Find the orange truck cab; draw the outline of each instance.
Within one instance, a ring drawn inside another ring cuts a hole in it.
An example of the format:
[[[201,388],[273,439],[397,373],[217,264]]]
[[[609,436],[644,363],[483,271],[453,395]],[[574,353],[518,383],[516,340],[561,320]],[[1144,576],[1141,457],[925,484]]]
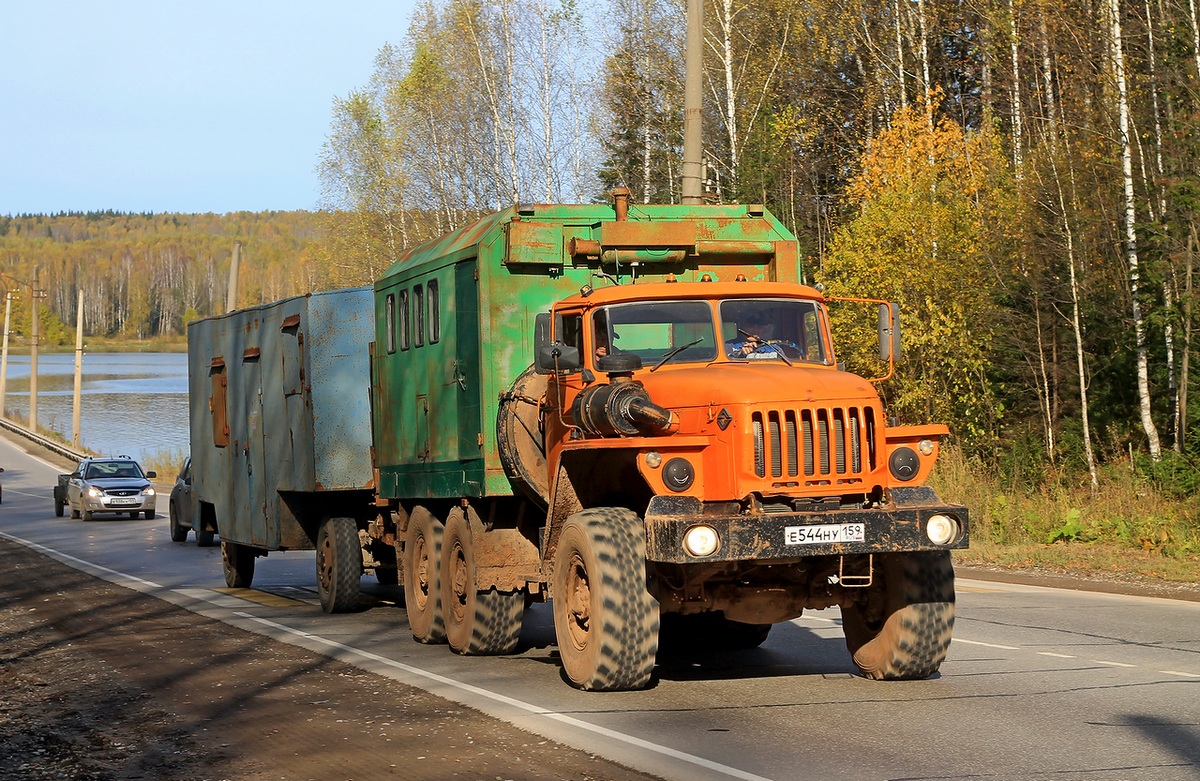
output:
[[[770,624],[798,617],[805,608],[842,607],[850,649],[864,674],[879,678],[927,677],[944,658],[953,619],[953,574],[948,551],[968,545],[968,514],[965,507],[945,504],[924,483],[934,464],[945,425],[900,426],[887,419],[873,384],[839,367],[830,334],[826,297],[815,288],[790,283],[742,282],[660,282],[589,289],[560,302],[538,324],[536,369],[548,380],[540,406],[550,517],[546,556],[556,553],[556,521],[589,508],[618,508],[643,520],[647,586],[669,631],[672,623],[754,643],[765,637]],[[881,329],[885,354],[891,348],[892,307],[885,306]],[[918,651],[901,651],[917,638]]]

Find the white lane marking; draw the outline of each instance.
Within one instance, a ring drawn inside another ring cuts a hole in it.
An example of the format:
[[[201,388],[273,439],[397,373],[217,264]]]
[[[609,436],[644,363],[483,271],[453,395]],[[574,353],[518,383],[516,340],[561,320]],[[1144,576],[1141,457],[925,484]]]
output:
[[[235,610],[234,615],[263,625],[283,633],[319,642],[323,644],[361,659],[368,660],[477,696],[510,706],[529,714],[557,721],[569,726],[692,764],[746,781],[770,781],[764,777],[686,753],[597,725],[486,689],[469,684],[320,636],[302,632],[285,625]]]
[[[1200,679],[1200,674],[1180,671],[1168,670],[1158,671],[1162,674],[1180,676],[1191,678],[1196,678]]]
[[[1095,664],[1126,668],[1135,668],[1139,666],[1137,665],[1104,660],[1088,660]]]
[[[73,562],[79,565],[76,569],[81,569],[87,572],[101,572],[140,584],[151,589],[163,589],[163,585],[135,576],[131,575],[69,555],[43,545],[0,531],[0,536],[50,556],[65,563]]]
[[[1038,655],[1040,655],[1058,658],[1070,659],[1077,658],[1077,656],[1058,653],[1050,652],[1038,652]]]
[[[1020,650],[1019,647],[987,643],[983,642],[967,640],[955,637],[950,641],[953,643],[960,643],[1004,650]]]

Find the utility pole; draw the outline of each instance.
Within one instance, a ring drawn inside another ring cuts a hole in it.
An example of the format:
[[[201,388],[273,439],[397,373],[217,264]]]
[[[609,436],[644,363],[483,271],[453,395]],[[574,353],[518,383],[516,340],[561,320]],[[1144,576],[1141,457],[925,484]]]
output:
[[[32,313],[31,336],[29,403],[29,429],[36,433],[38,428],[37,415],[37,377],[38,345],[40,336],[38,302],[40,293],[39,284],[39,265],[35,264],[33,268],[33,274],[31,288],[31,307]]]
[[[237,307],[237,302],[241,253],[241,242],[235,242],[232,255],[229,277],[226,307],[226,312],[233,312]]]
[[[685,80],[684,148],[682,166],[682,203],[686,205],[703,205],[702,178],[702,115],[703,23],[703,0],[687,0]]]
[[[83,322],[84,306],[83,289],[78,289],[77,318],[75,356],[74,387],[72,427],[72,446],[76,451],[81,449],[80,439],[81,425],[81,387],[83,344]]]
[[[0,354],[0,417],[4,417],[6,398],[5,392],[7,372],[9,340],[11,306],[12,300],[12,293],[6,290],[5,297],[5,314],[2,347]]]

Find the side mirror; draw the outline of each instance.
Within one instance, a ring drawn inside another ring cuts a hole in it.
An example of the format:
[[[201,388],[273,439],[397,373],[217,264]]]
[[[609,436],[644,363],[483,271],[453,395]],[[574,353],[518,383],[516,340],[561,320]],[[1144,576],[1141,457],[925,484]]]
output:
[[[536,315],[534,340],[535,358],[535,371],[539,374],[550,374],[561,372],[578,370],[582,365],[581,357],[578,348],[551,340],[551,316],[548,312]],[[561,333],[561,316],[555,324]]]
[[[157,477],[157,475],[156,471],[149,471],[145,473],[145,475],[148,479],[153,479]]]
[[[899,303],[893,302],[879,305],[878,326],[879,348],[879,359],[891,363],[899,359],[901,352],[901,334],[899,310]]]

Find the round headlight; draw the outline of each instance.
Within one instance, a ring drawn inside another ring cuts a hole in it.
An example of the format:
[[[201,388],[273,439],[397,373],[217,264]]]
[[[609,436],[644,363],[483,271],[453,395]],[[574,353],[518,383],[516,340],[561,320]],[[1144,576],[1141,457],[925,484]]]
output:
[[[683,545],[686,552],[690,555],[696,557],[707,557],[716,552],[719,547],[719,537],[715,529],[706,525],[698,525],[690,528],[685,532],[683,539]]]
[[[923,439],[918,442],[918,449],[921,454],[925,456],[930,456],[934,452],[935,444],[933,440],[927,439]]]
[[[669,490],[676,492],[684,492],[693,484],[695,477],[694,467],[685,458],[677,457],[668,461],[663,468],[662,474],[664,483]]]
[[[661,454],[655,451],[650,451],[645,456],[645,462],[648,467],[653,468],[658,468],[662,463],[662,458]]]
[[[936,514],[929,518],[926,525],[926,534],[930,541],[937,545],[946,545],[951,543],[959,536],[959,526],[957,520],[950,516],[942,514]]]
[[[920,463],[918,455],[910,447],[899,447],[890,455],[889,466],[892,476],[901,481],[908,481],[916,477],[920,470]]]

